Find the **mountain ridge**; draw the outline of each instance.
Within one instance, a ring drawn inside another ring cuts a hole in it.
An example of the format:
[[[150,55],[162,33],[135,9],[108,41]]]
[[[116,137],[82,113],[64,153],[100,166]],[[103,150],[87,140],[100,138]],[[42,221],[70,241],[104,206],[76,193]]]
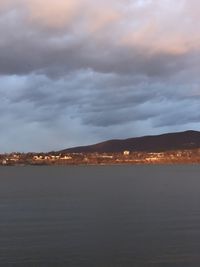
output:
[[[113,153],[122,152],[125,150],[140,152],[158,152],[172,150],[187,149],[191,149],[200,148],[200,131],[188,130],[187,131],[179,132],[167,133],[156,135],[150,135],[138,137],[134,137],[125,139],[113,139],[105,141],[90,145],[73,147],[61,150],[58,152],[67,153],[95,153],[93,152],[102,153]]]

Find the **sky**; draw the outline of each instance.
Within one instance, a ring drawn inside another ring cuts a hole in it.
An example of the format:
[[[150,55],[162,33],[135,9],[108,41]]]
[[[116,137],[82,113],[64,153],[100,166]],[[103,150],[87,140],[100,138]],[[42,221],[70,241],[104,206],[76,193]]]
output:
[[[200,22],[199,18],[200,6],[200,0],[100,0],[0,0],[0,152],[22,151],[46,151],[57,150],[80,145],[90,144],[109,139],[132,137],[193,129],[200,130]]]

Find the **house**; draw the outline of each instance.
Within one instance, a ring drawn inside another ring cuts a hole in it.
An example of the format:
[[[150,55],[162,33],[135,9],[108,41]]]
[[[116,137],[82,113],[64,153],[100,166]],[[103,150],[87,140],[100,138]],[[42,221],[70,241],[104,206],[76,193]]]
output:
[[[43,156],[39,155],[35,155],[33,158],[33,160],[43,160],[44,159]]]
[[[60,158],[63,160],[71,160],[72,158],[73,157],[69,156],[66,155]]]
[[[2,165],[6,165],[7,164],[7,160],[5,159],[3,159],[2,164]]]

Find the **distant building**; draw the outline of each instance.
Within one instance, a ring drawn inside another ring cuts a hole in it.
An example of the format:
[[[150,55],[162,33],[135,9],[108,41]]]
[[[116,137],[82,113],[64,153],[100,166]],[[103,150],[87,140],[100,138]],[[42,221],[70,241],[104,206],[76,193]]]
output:
[[[70,156],[66,156],[66,155],[62,157],[59,159],[66,160],[71,160],[73,158]]]
[[[35,155],[33,158],[33,160],[43,160],[43,156],[39,155]]]
[[[113,156],[111,155],[103,155],[99,157],[107,159],[113,159]]]
[[[130,155],[130,151],[126,150],[123,152],[123,155],[127,156]]]

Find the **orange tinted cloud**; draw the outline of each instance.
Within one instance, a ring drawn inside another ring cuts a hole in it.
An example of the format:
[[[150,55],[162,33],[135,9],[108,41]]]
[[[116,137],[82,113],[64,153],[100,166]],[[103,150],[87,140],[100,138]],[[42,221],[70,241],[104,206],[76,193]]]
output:
[[[30,27],[44,28],[58,30],[63,29],[65,34],[75,34],[77,36],[85,35],[95,39],[101,39],[101,42],[110,43],[114,42],[123,47],[133,48],[138,47],[143,49],[149,53],[168,53],[177,55],[186,53],[193,49],[199,49],[200,41],[200,24],[198,15],[200,8],[200,3],[196,0],[192,0],[188,1],[184,0],[177,1],[169,0],[112,0],[108,1],[86,0],[42,0],[0,0],[0,9],[16,8],[16,10],[20,10],[30,24]]]
[[[79,2],[75,0],[76,1],[56,0],[58,1],[50,0],[32,0],[34,1],[28,0],[30,1],[23,1],[26,6],[29,12],[30,18],[33,22],[42,24],[44,26],[56,28],[62,27],[64,26],[72,20],[77,14],[82,5],[82,4],[81,0]]]

